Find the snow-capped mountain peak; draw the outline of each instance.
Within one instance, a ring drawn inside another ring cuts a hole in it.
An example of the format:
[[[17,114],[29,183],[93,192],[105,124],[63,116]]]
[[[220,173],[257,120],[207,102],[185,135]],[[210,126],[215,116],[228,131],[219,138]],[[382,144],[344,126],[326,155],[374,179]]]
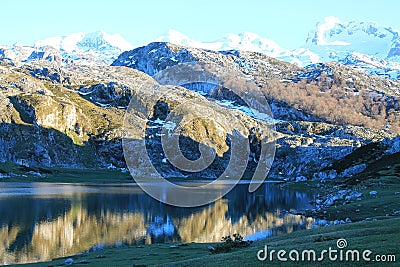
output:
[[[133,49],[133,45],[128,42],[120,35],[116,33],[117,34],[109,34],[103,31],[96,31],[98,32],[94,32],[85,34],[83,38],[77,44],[80,48],[87,49],[87,48],[100,49],[100,50],[104,49],[108,47],[115,48],[117,48],[122,51],[125,51]]]
[[[269,54],[274,54],[278,55],[279,53],[283,53],[288,52],[277,44],[277,43],[270,39],[260,37],[258,34],[250,32],[244,32],[237,35],[233,34],[226,35],[226,39],[230,41],[229,42],[232,47],[236,47],[242,50],[252,51],[257,52],[263,52]]]
[[[303,48],[308,50],[315,55],[318,55],[319,62],[336,61],[356,68],[387,77],[400,77],[400,65],[395,62],[400,62],[400,32],[388,26],[382,26],[372,21],[366,21],[354,20],[347,22],[343,22],[339,19],[335,17],[326,17],[323,22],[317,23],[316,27],[309,34]],[[306,57],[300,58],[294,54],[294,57],[301,60],[299,61],[308,63],[318,58]]]
[[[106,62],[112,62],[120,54],[125,51],[133,49],[133,45],[128,42],[118,34],[109,34],[101,30],[89,33],[82,32],[74,33],[68,35],[51,37],[46,39],[37,41],[34,45],[35,51],[44,51],[48,47],[53,48],[60,52],[61,57],[71,59],[81,59],[83,54],[87,53],[103,60]],[[36,59],[35,55],[31,55],[27,60]]]
[[[43,40],[36,41],[34,45],[35,48],[42,48],[48,46],[55,48],[55,49],[70,52],[74,51],[78,49],[77,44],[80,40],[82,40],[85,34],[86,33],[80,32],[79,33],[75,33],[65,36],[58,36],[47,38]]]
[[[374,22],[359,21],[355,20],[348,22],[343,22],[334,17],[326,17],[323,23],[318,23],[315,29],[309,33],[305,47],[319,54],[324,51],[333,51],[338,50],[339,54],[342,52],[357,52],[383,58],[387,57],[390,49],[393,45],[393,40],[399,40],[399,32],[389,27],[381,26]]]
[[[118,34],[109,34],[103,31],[95,31],[97,32],[87,33],[84,32],[74,33],[64,36],[59,36],[53,37],[38,41],[34,43],[35,48],[42,48],[48,46],[50,46],[58,50],[68,52],[68,53],[75,52],[85,52],[93,50],[95,51],[112,50],[118,50],[121,52],[128,50],[133,49],[133,46]]]
[[[351,43],[341,41],[339,40],[331,41],[327,40],[328,35],[331,33],[331,30],[338,26],[339,27],[343,27],[341,20],[336,17],[332,16],[325,18],[323,23],[317,23],[317,29],[315,33],[311,42],[317,45],[323,46],[324,45],[348,45]]]
[[[191,39],[187,36],[178,31],[174,30],[169,30],[166,34],[153,41],[164,42],[168,42],[179,45],[212,50],[218,51],[229,50],[239,50],[265,53],[271,56],[280,56],[288,53],[288,50],[281,48],[277,43],[270,39],[260,37],[258,34],[250,32],[244,32],[239,34],[235,34],[231,33],[226,34],[221,38],[211,42],[204,42]]]
[[[176,30],[171,29],[164,35],[159,37],[154,41],[161,42],[167,42],[175,44],[178,44],[186,46],[193,46],[193,45],[195,42],[188,37],[182,33]]]

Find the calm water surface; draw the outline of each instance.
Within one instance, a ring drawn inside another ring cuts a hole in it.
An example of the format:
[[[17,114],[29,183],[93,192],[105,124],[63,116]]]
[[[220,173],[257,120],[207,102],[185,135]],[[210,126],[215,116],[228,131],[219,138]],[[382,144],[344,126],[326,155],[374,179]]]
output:
[[[309,194],[280,189],[271,183],[265,183],[254,193],[248,193],[248,184],[239,184],[227,195],[212,204],[195,208],[179,208],[163,204],[146,195],[141,189],[133,184],[115,185],[81,185],[38,183],[0,183],[0,264],[35,262],[48,260],[106,246],[116,246],[136,244],[147,244],[167,242],[209,242],[220,241],[221,237],[235,233],[239,233],[251,240],[312,227],[314,220],[303,216],[289,214],[290,210],[311,207],[309,203],[313,196]],[[220,190],[224,185],[216,185],[214,190]]]

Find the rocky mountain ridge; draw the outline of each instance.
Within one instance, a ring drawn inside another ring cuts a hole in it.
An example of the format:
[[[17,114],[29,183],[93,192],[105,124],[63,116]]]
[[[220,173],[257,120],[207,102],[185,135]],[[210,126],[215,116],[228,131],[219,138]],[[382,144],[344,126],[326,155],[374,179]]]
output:
[[[78,64],[73,61],[61,64],[45,58],[18,64],[2,59],[0,69],[0,102],[1,114],[0,133],[1,161],[49,167],[58,166],[80,168],[127,168],[121,141],[124,136],[123,118],[132,100],[138,105],[132,110],[132,151],[145,140],[148,155],[154,168],[165,177],[190,177],[217,178],[235,155],[231,155],[230,140],[235,129],[244,137],[250,140],[250,155],[245,165],[247,177],[251,177],[258,165],[261,140],[266,137],[265,130],[273,135],[268,135],[276,144],[276,153],[270,176],[294,180],[334,178],[347,170],[328,170],[332,164],[359,148],[372,142],[390,142],[397,131],[399,104],[399,86],[398,81],[365,74],[340,64],[317,64],[307,69],[269,57],[262,53],[235,51],[220,52],[179,46],[160,42],[122,53],[111,65]],[[269,101],[274,118],[273,125],[276,130],[270,130],[271,121],[263,121],[257,113],[251,112],[238,97],[222,87],[217,89],[209,84],[191,84],[163,87],[152,76],[187,62],[197,62],[201,64],[213,64],[236,71],[256,85]],[[191,173],[174,167],[163,152],[161,136],[168,130],[181,135],[182,154],[193,160],[199,156],[199,147],[204,146],[217,156],[211,166],[199,173]],[[379,110],[383,108],[389,112],[380,119],[384,125],[377,124],[374,130],[339,117],[341,105],[353,100],[360,101],[365,123],[378,120]],[[330,111],[334,116],[322,114],[301,102],[303,93],[314,94],[322,100],[329,95],[328,101],[338,101],[337,106]],[[172,129],[166,120],[168,115],[178,104],[187,101],[195,102],[183,113],[180,121]],[[200,113],[213,121],[197,119],[192,115]],[[145,175],[146,171],[137,168],[135,175]],[[378,103],[378,115],[373,115],[374,103]],[[132,163],[141,166],[141,160]],[[381,99],[372,102],[373,96]],[[168,94],[163,96],[163,90],[167,90]],[[293,100],[286,96],[294,96]]]

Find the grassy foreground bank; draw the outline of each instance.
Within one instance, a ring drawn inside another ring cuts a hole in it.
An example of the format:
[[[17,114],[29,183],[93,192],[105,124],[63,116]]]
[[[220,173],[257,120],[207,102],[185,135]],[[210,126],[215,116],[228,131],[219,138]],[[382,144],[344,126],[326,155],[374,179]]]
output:
[[[202,244],[190,243],[186,246],[173,246],[173,244],[147,245],[104,249],[65,258],[56,259],[50,262],[23,265],[25,266],[64,266],[66,259],[70,258],[74,260],[74,265],[99,266],[225,266],[353,266],[400,266],[400,218],[393,218],[374,221],[368,221],[338,225],[294,232],[254,242],[250,247],[238,249],[234,249],[229,253],[211,254],[207,247],[211,244]],[[293,261],[285,262],[278,261],[276,251],[272,261],[266,260],[261,262],[257,258],[257,252],[267,245],[269,250],[284,250],[288,252],[294,249],[302,253],[303,250],[315,250],[318,258],[322,250],[331,248],[339,250],[336,243],[339,238],[347,239],[347,247],[342,251],[359,249],[360,254],[365,250],[371,250],[370,262],[361,261],[330,261],[326,253],[324,262]],[[384,255],[388,260],[390,255],[395,255],[396,262],[379,262],[375,260],[375,255]]]

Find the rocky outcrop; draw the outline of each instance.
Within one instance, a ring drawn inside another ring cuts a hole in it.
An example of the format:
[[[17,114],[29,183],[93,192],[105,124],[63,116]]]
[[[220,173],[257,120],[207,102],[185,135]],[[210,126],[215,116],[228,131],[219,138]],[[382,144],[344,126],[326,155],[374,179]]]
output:
[[[154,42],[146,46],[137,48],[123,53],[112,63],[112,66],[125,66],[139,70],[152,76],[157,73],[169,67],[177,65],[181,63],[194,62],[198,62],[206,64],[215,64],[241,72],[247,75],[255,75],[261,72],[263,77],[268,78],[280,78],[295,79],[296,75],[301,69],[292,64],[280,61],[261,53],[237,51],[224,51],[220,52],[187,47],[161,42]]]
[[[152,76],[162,70],[175,65],[179,63],[192,62],[196,61],[196,59],[190,52],[187,48],[176,46],[166,43],[159,43],[155,42],[143,47],[122,53],[112,64],[112,66],[125,66],[137,69],[147,74]]]
[[[36,60],[45,60],[51,62],[57,62],[59,65],[62,61],[62,58],[60,53],[61,52],[51,47],[45,47],[45,48],[41,50],[37,50],[33,51],[30,55],[26,60],[28,62]]]

